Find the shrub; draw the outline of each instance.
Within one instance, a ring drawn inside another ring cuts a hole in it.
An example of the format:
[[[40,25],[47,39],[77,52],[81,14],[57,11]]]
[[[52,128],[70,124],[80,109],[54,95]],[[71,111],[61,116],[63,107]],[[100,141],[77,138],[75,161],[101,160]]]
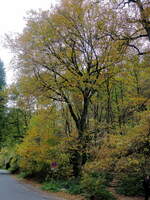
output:
[[[60,191],[61,187],[61,185],[57,182],[52,180],[52,181],[45,183],[44,184],[42,187],[42,189],[49,191],[56,192]]]
[[[81,185],[83,192],[84,190],[84,194],[88,199],[95,200],[114,200],[116,199],[112,194],[111,192],[107,191],[106,186],[106,179],[102,176],[97,176],[94,172],[94,174],[92,173],[90,174],[85,174],[82,179],[81,181]]]
[[[78,179],[70,179],[70,180],[65,183],[67,184],[64,184],[64,186],[67,190],[68,193],[73,194],[81,194],[82,193],[82,189],[80,184],[80,180]]]
[[[52,109],[48,109],[43,109],[39,110],[37,114],[33,115],[29,126],[25,136],[22,143],[17,146],[17,154],[20,158],[19,162],[19,166],[22,171],[30,171],[38,180],[42,181],[46,181],[51,180],[51,178],[61,179],[72,176],[72,167],[70,164],[69,156],[68,153],[64,152],[64,147],[66,143],[63,139],[61,140],[60,140],[58,132],[56,131],[60,131],[59,127],[54,127],[54,122],[53,124],[54,117],[56,113],[52,113]],[[57,162],[57,166],[53,171],[53,169],[51,165],[53,162]]]
[[[65,191],[71,194],[81,194],[81,188],[80,184],[78,180],[74,180],[72,179],[64,181],[60,180],[54,180],[54,179],[50,181],[43,184],[42,189],[55,192],[61,191]]]
[[[118,182],[118,185],[116,190],[118,193],[123,194],[129,196],[142,196],[144,195],[143,184],[142,185],[143,180],[141,176],[138,173],[137,177],[136,175],[134,175],[128,174],[130,175],[122,176]]]
[[[65,181],[53,179],[51,181],[44,183],[43,187],[41,187],[45,190],[47,190],[55,192],[61,191],[65,191],[71,194],[79,194],[84,195],[87,199],[94,200],[115,200],[115,197],[110,192],[106,190],[106,179],[103,177],[107,175],[105,175],[101,173],[94,173],[96,172],[89,174],[84,174],[83,178],[81,180],[79,179],[70,179]]]
[[[23,172],[22,172],[17,176],[20,178],[28,178],[30,175],[30,173],[25,171]]]
[[[101,179],[105,182],[102,183],[107,186],[109,186],[113,179],[113,175],[107,172],[101,171],[91,171],[93,172],[88,172],[89,175],[90,173],[92,177],[96,179]]]

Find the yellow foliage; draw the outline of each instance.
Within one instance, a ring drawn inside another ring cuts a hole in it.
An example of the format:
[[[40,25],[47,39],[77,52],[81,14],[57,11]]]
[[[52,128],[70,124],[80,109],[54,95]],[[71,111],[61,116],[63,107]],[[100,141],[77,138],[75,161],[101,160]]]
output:
[[[110,134],[106,136],[103,140],[103,143],[101,147],[99,152],[97,153],[97,157],[96,162],[92,163],[93,168],[97,169],[110,170],[114,170],[118,172],[121,171],[132,171],[130,172],[137,171],[150,171],[149,162],[150,164],[149,152],[150,154],[150,145],[149,147],[150,141],[150,116],[149,112],[144,112],[146,113],[142,114],[141,119],[139,125],[129,129],[127,135]]]
[[[59,138],[55,134],[55,128],[52,120],[52,116],[48,116],[50,115],[50,110],[40,110],[37,115],[35,115],[31,121],[31,123],[23,142],[22,143],[18,145],[17,152],[19,154],[20,158],[20,167],[26,169],[33,170],[31,169],[37,170],[41,167],[41,163],[50,165],[50,164],[53,160],[57,159],[57,150],[59,142]]]

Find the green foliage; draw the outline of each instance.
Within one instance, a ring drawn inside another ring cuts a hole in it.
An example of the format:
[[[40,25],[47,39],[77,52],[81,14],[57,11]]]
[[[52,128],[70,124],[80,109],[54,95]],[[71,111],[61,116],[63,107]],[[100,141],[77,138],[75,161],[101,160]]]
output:
[[[47,182],[43,184],[42,189],[55,192],[61,191],[65,191],[71,194],[81,194],[82,192],[81,186],[79,180],[72,179],[64,180],[58,180],[52,179],[52,180]]]
[[[134,174],[136,175],[130,174],[126,175],[125,175],[121,177],[120,178],[118,182],[118,185],[116,191],[121,194],[129,196],[142,196],[144,195],[143,182],[143,177],[140,176],[140,174]]]
[[[18,177],[21,178],[27,178],[31,175],[29,171],[28,172],[26,171],[21,171],[23,172],[19,173]]]
[[[55,181],[50,181],[52,182],[44,183],[44,186],[43,184],[42,189],[49,191],[55,192],[59,192],[61,188],[61,185]]]
[[[106,180],[105,180],[103,175],[101,175],[90,173],[92,174],[85,174],[82,179],[81,182],[81,186],[84,192],[86,197],[89,199],[95,199],[93,198],[100,200],[115,200],[115,198],[112,194],[111,192],[107,191],[106,186]]]
[[[2,134],[1,138],[2,140],[2,146],[6,146],[18,144],[21,142],[22,142],[23,137],[26,131],[27,127],[25,120],[25,115],[24,111],[21,110],[16,108],[7,108],[7,112],[5,114],[5,128],[4,133],[6,134]]]
[[[71,194],[82,194],[83,192],[80,182],[80,180],[78,179],[71,179],[67,181],[65,184],[65,181],[63,185],[64,187],[65,189],[66,187],[67,192]]]
[[[63,191],[67,192],[71,194],[79,194],[84,196],[88,199],[94,199],[92,198],[99,200],[115,200],[115,197],[108,191],[107,190],[105,185],[104,184],[105,181],[102,177],[97,180],[97,178],[89,175],[85,175],[80,182],[80,180],[76,179],[72,179],[63,181],[59,180],[52,180],[43,184],[42,189],[55,192]]]
[[[100,188],[100,190],[96,192],[93,192],[93,196],[92,194],[86,195],[87,198],[91,200],[95,199],[98,200],[116,200],[116,199],[111,192],[110,192],[104,188]]]

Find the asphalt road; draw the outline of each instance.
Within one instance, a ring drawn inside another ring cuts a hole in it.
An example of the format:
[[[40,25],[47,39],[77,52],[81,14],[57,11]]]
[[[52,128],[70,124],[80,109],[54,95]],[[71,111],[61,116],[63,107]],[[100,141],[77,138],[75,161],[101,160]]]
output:
[[[43,194],[42,192],[35,188],[27,184],[22,183],[13,178],[8,172],[4,170],[0,170],[0,199],[3,200],[63,200],[63,199],[58,198],[54,196],[48,195]]]

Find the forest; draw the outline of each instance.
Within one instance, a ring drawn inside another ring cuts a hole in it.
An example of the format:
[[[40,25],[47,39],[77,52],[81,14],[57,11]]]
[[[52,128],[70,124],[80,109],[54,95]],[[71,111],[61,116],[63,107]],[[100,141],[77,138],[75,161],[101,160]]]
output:
[[[144,176],[150,175],[150,56],[150,0],[145,0],[61,0],[57,5],[46,11],[30,11],[26,17],[26,25],[22,33],[11,35],[6,35],[5,44],[12,52],[14,56],[11,65],[16,75],[14,83],[6,86],[4,64],[0,60],[0,166],[9,170],[13,173],[19,173],[21,177],[33,178],[43,183],[43,188],[52,191],[59,191],[64,190],[72,194],[79,194],[90,200],[113,200],[117,198],[108,190],[113,184],[117,193],[129,196],[142,196],[144,193],[142,184]]]

